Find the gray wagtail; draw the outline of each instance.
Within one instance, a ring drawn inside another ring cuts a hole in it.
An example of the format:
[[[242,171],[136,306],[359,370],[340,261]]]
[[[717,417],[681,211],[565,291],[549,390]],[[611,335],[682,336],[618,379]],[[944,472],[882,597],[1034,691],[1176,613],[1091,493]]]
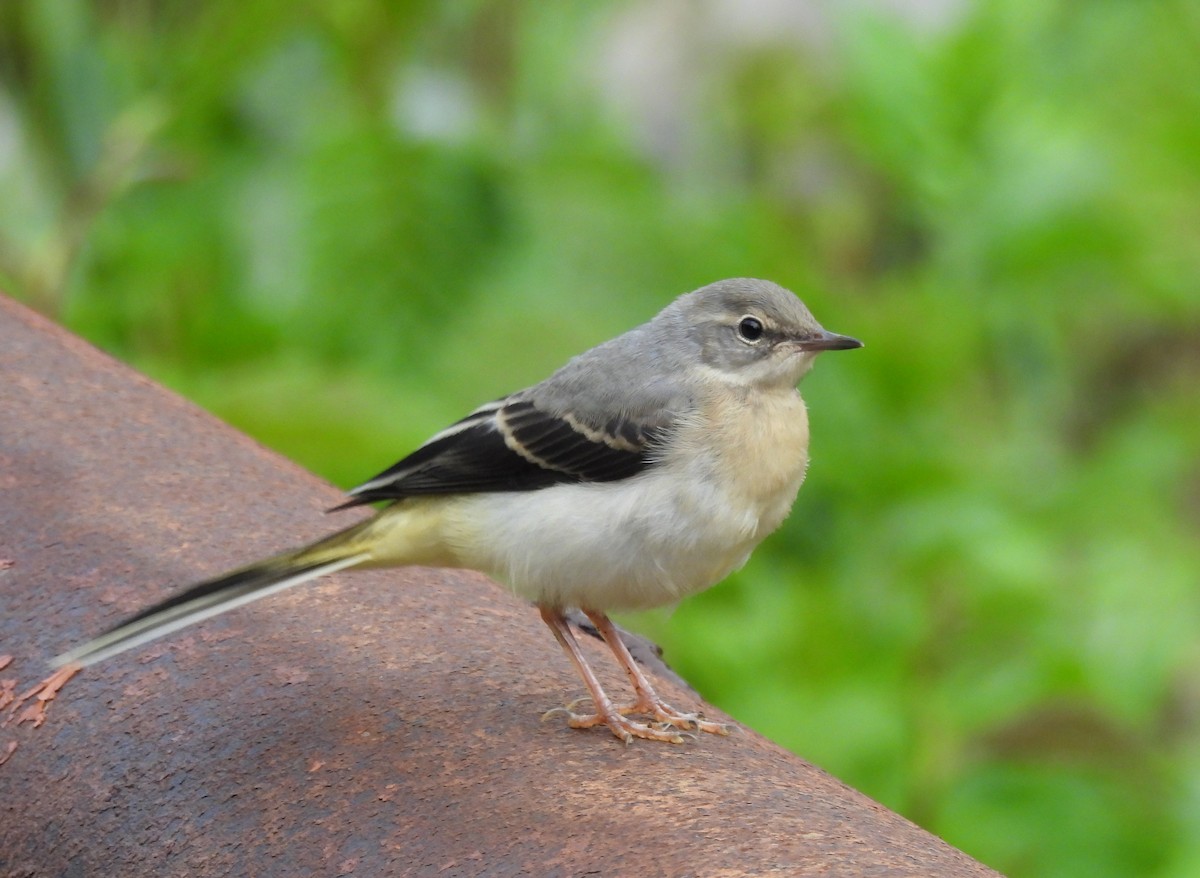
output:
[[[794,294],[768,281],[730,278],[681,296],[648,322],[577,356],[541,383],[482,406],[434,436],[395,465],[351,491],[343,508],[380,501],[387,502],[373,517],[314,543],[198,583],[54,660],[56,664],[91,664],[194,623],[314,578],[348,568],[414,565],[472,568],[506,583],[516,595],[534,603],[589,689],[595,712],[588,715],[562,710],[575,729],[605,724],[619,738],[682,742],[681,729],[723,733],[723,726],[674,709],[659,697],[622,642],[606,613],[666,605],[713,585],[745,562],[753,549],[785,519],[806,473],[809,430],[806,409],[796,387],[821,351],[860,348],[861,341],[824,330]],[[637,700],[628,708],[616,708],[587,664],[563,614],[577,607],[592,621],[630,680]]]

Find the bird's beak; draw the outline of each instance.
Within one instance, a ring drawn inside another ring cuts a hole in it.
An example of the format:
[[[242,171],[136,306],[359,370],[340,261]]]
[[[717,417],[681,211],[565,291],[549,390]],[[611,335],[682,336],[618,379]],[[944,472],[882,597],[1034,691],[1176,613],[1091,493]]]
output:
[[[817,352],[831,350],[845,350],[863,347],[863,342],[855,338],[826,331],[822,329],[814,335],[797,341],[796,345],[800,350]]]

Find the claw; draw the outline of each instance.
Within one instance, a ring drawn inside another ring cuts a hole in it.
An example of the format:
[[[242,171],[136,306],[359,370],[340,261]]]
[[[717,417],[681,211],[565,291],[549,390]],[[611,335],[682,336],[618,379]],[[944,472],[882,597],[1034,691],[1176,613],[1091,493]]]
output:
[[[644,723],[631,720],[612,708],[607,714],[600,712],[588,714],[575,713],[567,707],[558,707],[546,711],[542,716],[543,722],[553,716],[565,716],[568,726],[577,729],[588,729],[605,724],[617,738],[627,745],[637,738],[681,744],[687,739],[696,740],[695,736],[688,733],[681,735],[671,724],[659,723]]]
[[[555,707],[544,712],[541,717],[541,721],[545,722],[551,718],[558,715],[564,715],[568,717],[574,716],[568,707]]]
[[[657,726],[670,727],[685,731],[697,731],[727,736],[731,729],[726,725],[705,720],[700,713],[682,713],[660,699],[647,697],[619,710],[622,715],[637,714],[655,717]]]

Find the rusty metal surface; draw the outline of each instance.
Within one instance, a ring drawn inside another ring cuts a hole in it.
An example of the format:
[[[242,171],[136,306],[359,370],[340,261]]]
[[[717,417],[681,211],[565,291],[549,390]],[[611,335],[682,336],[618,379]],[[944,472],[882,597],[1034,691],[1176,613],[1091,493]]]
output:
[[[582,687],[534,611],[475,573],[411,569],[345,575],[278,595],[89,669],[65,685],[40,728],[27,723],[0,728],[0,758],[14,741],[18,745],[0,769],[0,876],[592,875],[985,875],[993,872],[752,732],[680,746],[620,744],[605,731],[577,732],[538,717]],[[45,659],[185,583],[323,533],[335,524],[321,512],[341,498],[337,491],[34,314],[0,296],[0,653],[15,657],[0,678],[19,678],[18,689],[45,675]],[[611,660],[587,642],[605,686],[624,692]],[[694,704],[677,686],[664,682],[664,695]]]

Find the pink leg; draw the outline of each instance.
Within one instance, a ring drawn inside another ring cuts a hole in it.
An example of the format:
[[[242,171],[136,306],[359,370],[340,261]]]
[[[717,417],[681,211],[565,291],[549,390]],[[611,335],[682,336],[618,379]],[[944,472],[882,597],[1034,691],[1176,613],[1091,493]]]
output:
[[[696,730],[715,734],[728,735],[729,729],[721,724],[703,720],[699,714],[684,714],[663,701],[657,694],[621,639],[612,622],[606,615],[597,611],[583,610],[595,626],[624,670],[637,696],[636,703],[620,712],[652,715],[660,723],[686,730]]]
[[[553,608],[538,607],[543,620],[550,627],[559,643],[573,663],[588,689],[596,708],[596,713],[589,715],[576,714],[566,708],[558,708],[548,712],[546,716],[559,713],[566,713],[568,725],[574,728],[589,728],[602,724],[607,725],[615,736],[628,744],[636,737],[673,743],[683,743],[684,738],[672,729],[661,729],[630,720],[615,708],[586,661],[561,611]]]

